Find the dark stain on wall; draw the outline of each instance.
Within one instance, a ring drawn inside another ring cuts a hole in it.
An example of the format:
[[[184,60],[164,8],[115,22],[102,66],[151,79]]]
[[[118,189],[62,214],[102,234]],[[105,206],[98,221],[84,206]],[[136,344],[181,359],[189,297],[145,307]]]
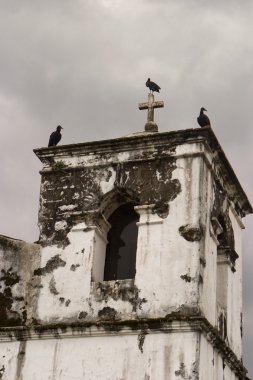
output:
[[[187,224],[188,225],[182,226],[179,229],[179,231],[180,235],[186,240],[192,242],[196,241],[200,241],[203,235],[202,230],[200,227],[191,227],[191,226]]]
[[[0,308],[0,326],[9,326],[18,325],[22,324],[22,311],[18,312],[11,309],[15,301],[13,294],[12,287],[20,281],[20,277],[17,273],[13,271],[12,267],[7,270],[2,269],[1,271],[0,284],[1,282],[0,303],[1,307]],[[16,299],[16,301],[23,301],[25,299],[22,297],[17,297],[20,299]],[[26,317],[26,315],[23,310],[23,316]],[[22,307],[25,304],[22,302]]]
[[[52,294],[56,295],[60,294],[59,293],[56,288],[56,283],[54,277],[52,277],[49,283],[49,289]]]
[[[33,271],[40,261],[40,246],[37,244],[27,243],[23,241],[0,235],[0,259],[1,263],[0,280],[0,326],[18,326],[30,323],[31,318],[35,317],[38,295],[40,288],[40,279],[33,278]]]
[[[180,278],[187,282],[191,282],[192,280],[192,278],[187,274],[183,275],[181,275]]]
[[[67,301],[66,299],[65,306],[68,307],[71,302],[71,300],[69,298]]]
[[[166,157],[134,162],[126,162],[118,164],[112,164],[108,167],[102,166],[81,168],[48,172],[42,173],[42,180],[39,217],[40,237],[39,242],[43,245],[48,245],[55,244],[59,247],[64,247],[69,244],[67,235],[73,226],[82,218],[89,225],[88,215],[87,211],[95,211],[100,210],[104,196],[100,183],[103,181],[109,181],[113,171],[117,175],[114,184],[114,191],[127,197],[141,205],[154,204],[153,212],[157,213],[160,217],[165,218],[169,212],[169,202],[173,201],[181,191],[181,186],[178,179],[172,179],[172,173],[176,168],[175,157]],[[63,222],[62,226],[57,225],[56,222]]]
[[[213,226],[213,220],[218,222],[222,229],[222,231],[217,232],[218,238],[220,245],[226,246],[228,245],[232,248],[234,248],[234,234],[232,224],[229,215],[229,205],[228,196],[217,180],[214,184],[214,194],[215,196],[211,213],[211,221]],[[215,229],[214,225],[213,227],[216,234]]]
[[[80,264],[72,264],[70,268],[71,271],[75,271],[79,266],[80,268]]]
[[[34,271],[34,275],[38,275],[39,276],[47,274],[52,272],[56,269],[60,267],[64,267],[66,264],[66,262],[65,261],[61,259],[59,254],[58,254],[49,259],[48,261],[45,266],[46,267],[39,268],[35,270]]]
[[[186,365],[182,362],[180,363],[180,367],[179,369],[175,371],[175,376],[179,376],[183,379],[187,379],[188,377],[187,372],[185,366]]]
[[[5,366],[3,364],[2,367],[0,369],[0,379],[2,379],[4,375],[5,370]]]
[[[242,339],[243,336],[243,315],[241,311],[240,316],[240,333]]]
[[[98,315],[99,318],[104,321],[111,321],[116,319],[117,312],[116,311],[116,310],[110,307],[105,307],[101,310],[99,310]]]
[[[199,261],[200,259],[200,263],[205,269],[206,265],[206,259],[204,257],[200,257]]]
[[[167,158],[165,159],[158,159],[151,161],[132,163],[126,163],[119,165],[115,185],[121,188],[130,188],[138,197],[141,205],[150,204],[154,204],[158,211],[168,212],[168,208],[167,204],[174,199],[181,192],[181,185],[177,179],[172,179],[172,172],[176,169],[175,158]]]
[[[120,299],[120,300],[128,302],[132,304],[133,308],[133,312],[136,312],[137,308],[142,309],[142,304],[148,301],[144,298],[139,297],[140,290],[134,285],[134,281],[132,280],[108,281],[93,283],[93,288],[92,293],[96,301],[99,302],[105,301],[106,303],[110,298],[116,301]]]
[[[16,379],[22,379],[22,372],[25,360],[26,348],[26,341],[21,341],[20,344],[19,348],[19,352],[17,356],[17,364],[16,375]]]
[[[156,203],[152,210],[152,213],[156,214],[160,217],[164,219],[169,215],[169,204],[161,201]]]
[[[228,338],[227,337],[227,319],[226,314],[225,312],[221,312],[218,317],[218,329],[220,336],[224,339]]]
[[[138,333],[138,347],[141,352],[142,354],[143,352],[143,348],[145,340],[145,338],[148,333],[146,331],[142,331],[139,335]]]
[[[81,311],[78,316],[78,319],[81,320],[82,318],[82,320],[86,318],[88,314],[87,312],[83,311]]]
[[[183,304],[171,313],[165,316],[167,317],[164,318],[169,318],[172,316],[190,316],[188,315],[194,316],[198,316],[200,312],[199,308],[200,307],[191,305]]]
[[[200,274],[199,273],[198,282],[199,284],[203,284],[203,276]]]
[[[17,273],[12,271],[12,267],[7,270],[7,271],[3,269],[1,270],[1,274],[0,281],[3,281],[5,284],[5,286],[10,287],[14,285],[20,281],[20,277]]]

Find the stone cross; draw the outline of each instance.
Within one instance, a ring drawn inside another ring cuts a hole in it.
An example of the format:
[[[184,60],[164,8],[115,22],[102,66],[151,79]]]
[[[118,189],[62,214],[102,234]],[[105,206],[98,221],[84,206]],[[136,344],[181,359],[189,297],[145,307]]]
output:
[[[164,103],[163,101],[159,101],[155,102],[154,95],[154,94],[150,92],[148,95],[148,102],[143,103],[139,103],[139,110],[148,109],[147,122],[145,125],[145,131],[148,132],[158,132],[158,127],[156,123],[154,121],[154,109],[156,108],[160,108],[164,107]]]

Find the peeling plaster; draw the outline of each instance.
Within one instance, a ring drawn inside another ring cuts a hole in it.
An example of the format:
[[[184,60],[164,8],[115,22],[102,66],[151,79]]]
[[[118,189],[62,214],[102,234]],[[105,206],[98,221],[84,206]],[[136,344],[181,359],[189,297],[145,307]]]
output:
[[[191,226],[187,224],[188,225],[182,226],[179,229],[179,231],[180,235],[186,239],[188,241],[194,242],[195,241],[200,241],[202,237],[203,234],[201,229],[202,228],[198,227]]]
[[[102,320],[108,321],[113,320],[117,319],[116,318],[117,313],[116,310],[110,307],[105,307],[101,310],[99,310],[98,315],[98,317]]]

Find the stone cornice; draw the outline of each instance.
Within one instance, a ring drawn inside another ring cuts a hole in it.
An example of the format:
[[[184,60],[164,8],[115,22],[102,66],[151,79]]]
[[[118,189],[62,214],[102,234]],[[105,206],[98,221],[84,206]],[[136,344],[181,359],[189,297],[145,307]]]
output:
[[[57,146],[52,148],[43,148],[35,149],[34,152],[45,165],[50,165],[55,163],[55,158],[59,160],[70,157],[89,155],[101,155],[102,159],[105,154],[129,152],[131,150],[152,149],[157,148],[161,149],[164,148],[171,149],[172,152],[178,145],[203,142],[206,145],[210,147],[214,158],[215,166],[218,171],[223,178],[223,181],[229,185],[236,199],[237,199],[244,214],[252,213],[253,209],[232,168],[225,154],[214,133],[210,127],[199,128],[159,133],[152,133],[154,134],[144,133],[115,139],[96,141],[84,143]]]
[[[152,147],[161,145],[163,146],[168,144],[172,147],[185,143],[197,142],[198,141],[205,140],[207,136],[202,132],[212,130],[209,128],[204,128],[200,129],[191,129],[151,134],[144,134],[112,139],[65,145],[61,145],[53,147],[47,148],[46,147],[34,149],[34,153],[38,156],[41,161],[49,157],[62,156],[85,155],[91,153],[99,153],[104,154],[104,153],[128,151],[130,149],[128,148],[135,149]],[[212,134],[214,136],[213,131]]]
[[[146,319],[121,320],[79,323],[61,323],[38,325],[28,327],[24,326],[10,327],[4,327],[0,328],[0,342],[21,341],[47,339],[82,338],[96,336],[121,335],[159,333],[198,332],[203,333],[209,342],[221,355],[224,361],[239,378],[241,380],[246,379],[247,371],[242,363],[231,349],[221,337],[216,329],[210,324],[206,318],[199,315],[181,315],[177,313],[171,313],[164,318]]]

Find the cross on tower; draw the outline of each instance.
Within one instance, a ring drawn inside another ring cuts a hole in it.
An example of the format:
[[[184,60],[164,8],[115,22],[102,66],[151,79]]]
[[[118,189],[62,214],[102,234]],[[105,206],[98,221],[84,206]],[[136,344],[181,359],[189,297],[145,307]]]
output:
[[[164,107],[164,103],[163,101],[159,101],[155,102],[154,95],[154,94],[150,92],[148,95],[148,102],[143,103],[139,103],[139,110],[148,109],[147,122],[145,125],[145,131],[148,132],[158,132],[158,127],[156,123],[154,121],[154,109],[157,108],[162,108]]]

